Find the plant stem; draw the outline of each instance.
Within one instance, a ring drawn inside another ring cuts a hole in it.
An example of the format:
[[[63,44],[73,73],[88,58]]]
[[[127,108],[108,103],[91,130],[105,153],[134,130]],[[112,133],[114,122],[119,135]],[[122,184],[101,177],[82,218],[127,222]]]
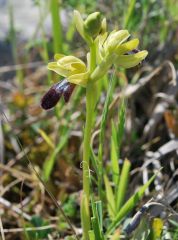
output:
[[[52,27],[54,39],[53,38],[54,53],[61,53],[63,49],[61,48],[63,47],[62,44],[62,33],[61,20],[59,14],[60,7],[59,4],[58,0],[51,0],[51,6],[50,6],[52,21]]]
[[[47,64],[49,61],[49,57],[48,50],[47,39],[45,33],[44,24],[45,16],[43,12],[42,11],[42,7],[40,3],[38,5],[39,9],[40,23],[41,30],[42,36],[42,44],[44,53],[43,54],[43,59]],[[48,84],[50,85],[52,82],[52,75],[50,71],[48,71]]]
[[[91,42],[90,49],[90,70],[91,74],[95,69],[96,65],[96,47],[94,41],[92,44]]]
[[[94,111],[96,103],[96,93],[97,89],[96,88],[96,84],[92,83],[92,84],[89,83],[86,88],[86,120],[84,134],[83,158],[83,192],[82,199],[81,214],[82,222],[83,234],[83,238],[84,240],[88,240],[89,238],[88,232],[90,229],[90,224],[91,226],[90,219],[90,207],[89,209],[90,201],[90,145],[92,129],[94,117]],[[95,69],[96,63],[96,52],[95,45],[93,42],[90,47],[90,72],[91,72]]]

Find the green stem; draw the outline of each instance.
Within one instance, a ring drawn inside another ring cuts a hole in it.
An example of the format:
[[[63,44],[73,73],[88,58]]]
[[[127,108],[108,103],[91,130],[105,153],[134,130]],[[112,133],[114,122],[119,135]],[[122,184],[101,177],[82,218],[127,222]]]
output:
[[[91,74],[95,69],[96,65],[96,47],[94,42],[92,42],[90,46],[90,70]]]
[[[117,55],[115,54],[111,54],[109,55],[104,59],[102,61],[95,69],[92,73],[90,77],[91,84],[92,83],[96,82],[96,81],[104,76],[112,65],[115,60],[117,59]]]
[[[49,61],[48,47],[47,43],[47,39],[45,33],[44,27],[44,23],[45,17],[42,11],[42,7],[40,3],[38,4],[39,8],[40,24],[42,36],[42,43],[44,52],[43,54],[43,58],[46,63],[50,62]],[[50,71],[48,71],[48,84],[50,85],[52,82],[52,75]]]
[[[83,158],[83,192],[82,199],[81,214],[83,233],[83,238],[84,240],[88,240],[89,238],[88,232],[90,229],[90,224],[91,226],[90,219],[90,206],[89,208],[90,202],[90,145],[92,129],[94,118],[94,111],[96,103],[96,91],[97,89],[94,83],[91,84],[89,83],[86,88],[86,120],[84,134]],[[90,72],[91,72],[95,69],[96,63],[96,49],[94,43],[90,46],[91,61],[90,59]]]
[[[52,21],[52,27],[54,39],[53,38],[54,53],[61,53],[63,49],[61,48],[63,47],[62,44],[62,33],[61,20],[59,14],[60,6],[58,5],[60,5],[58,0],[51,0],[51,6],[50,6]]]

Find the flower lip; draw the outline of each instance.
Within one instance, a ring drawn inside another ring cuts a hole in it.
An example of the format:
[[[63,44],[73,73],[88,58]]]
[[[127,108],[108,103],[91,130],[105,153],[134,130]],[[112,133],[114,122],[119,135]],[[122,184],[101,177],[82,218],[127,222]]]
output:
[[[41,107],[46,110],[53,108],[57,103],[61,97],[62,96],[62,92],[60,92],[56,91],[55,86],[55,85],[51,87],[48,91],[42,98],[41,103]]]
[[[70,84],[72,83],[68,84],[69,85],[65,87],[63,91],[64,102],[65,101],[67,103],[69,101],[73,91],[76,85],[74,84]]]
[[[75,87],[75,84],[71,84],[71,83],[66,80],[68,79],[64,79],[64,80],[57,83],[52,86],[42,98],[41,103],[41,107],[46,110],[48,110],[54,107],[63,95],[64,98],[64,101],[67,103],[69,100]]]

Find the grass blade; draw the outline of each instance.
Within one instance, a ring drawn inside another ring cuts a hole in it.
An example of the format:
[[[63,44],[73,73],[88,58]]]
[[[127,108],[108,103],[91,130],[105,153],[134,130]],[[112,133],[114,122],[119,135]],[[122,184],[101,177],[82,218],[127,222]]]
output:
[[[100,201],[96,201],[98,202],[95,202],[96,211],[97,213],[100,227],[101,232],[103,229],[103,217],[102,206],[102,202]]]
[[[48,145],[49,146],[53,149],[55,148],[54,144],[50,138],[46,133],[45,131],[44,131],[40,128],[39,127],[36,131],[40,134],[43,139]]]
[[[126,193],[129,177],[129,173],[131,165],[130,161],[126,159],[124,162],[121,173],[119,184],[117,191],[117,211],[120,211],[121,208],[125,199]]]
[[[115,200],[115,196],[114,196],[112,188],[111,188],[109,180],[107,176],[105,175],[104,174],[104,179],[106,191],[107,205],[109,214],[111,219],[114,219],[116,212]]]
[[[117,138],[118,144],[118,157],[120,160],[120,149],[124,134],[125,119],[126,105],[125,99],[122,99],[121,104],[119,111],[119,115],[118,120],[119,121],[118,126],[118,140]]]
[[[94,231],[95,239],[100,240],[102,240],[100,233],[99,223],[98,222],[96,218],[94,217],[92,217],[91,220],[93,231]]]
[[[51,4],[50,8],[52,20],[52,27],[54,39],[53,38],[54,44],[53,42],[54,49],[54,53],[61,53],[62,51],[62,30],[60,18],[59,13],[59,1],[57,0],[51,0]]]
[[[102,115],[102,118],[100,128],[99,143],[98,160],[98,174],[99,172],[98,179],[98,190],[100,197],[101,200],[102,198],[102,188],[103,164],[103,155],[104,137],[104,131],[106,127],[107,117],[109,109],[109,106],[113,92],[116,78],[115,78],[114,74],[111,78],[110,83],[109,90],[108,90],[106,99]]]
[[[104,239],[103,232],[103,216],[102,207],[102,203],[103,202],[99,201],[94,202],[94,199],[93,192],[91,192],[91,202],[93,217],[92,216],[91,220],[93,231],[95,238],[95,239],[100,240]],[[89,233],[90,235],[90,230]],[[93,237],[92,235],[91,237]]]
[[[136,0],[130,0],[129,3],[128,10],[126,12],[124,19],[124,27],[125,29],[128,28],[129,22],[131,20],[132,14],[134,10]]]
[[[111,163],[112,175],[113,181],[116,187],[118,185],[119,179],[119,166],[118,151],[118,147],[117,134],[117,130],[116,125],[115,127],[113,120],[111,123],[111,129],[112,127],[111,132],[112,130],[111,137],[111,151],[110,155],[111,159]]]

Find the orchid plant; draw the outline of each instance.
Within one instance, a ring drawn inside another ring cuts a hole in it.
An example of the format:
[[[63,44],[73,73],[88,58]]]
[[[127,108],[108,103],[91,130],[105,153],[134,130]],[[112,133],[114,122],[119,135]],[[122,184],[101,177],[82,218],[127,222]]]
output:
[[[107,74],[109,69],[114,65],[125,68],[130,68],[135,66],[142,62],[148,54],[145,50],[141,51],[137,50],[139,39],[133,39],[129,40],[130,36],[129,32],[126,30],[113,30],[110,34],[107,30],[107,26],[106,19],[102,17],[99,12],[92,13],[84,21],[78,11],[74,11],[74,19],[77,30],[89,47],[89,52],[86,57],[86,63],[74,56],[67,56],[57,53],[54,57],[55,61],[48,64],[48,69],[53,71],[63,77],[65,79],[55,84],[54,84],[44,96],[41,102],[42,107],[47,110],[55,106],[59,100],[63,95],[65,102],[68,102],[73,91],[76,86],[79,85],[86,88],[86,120],[84,133],[83,148],[83,190],[81,202],[81,218],[83,233],[83,239],[88,240],[90,236],[91,225],[90,210],[90,145],[93,122],[94,122],[94,110],[96,105],[98,93],[98,82]]]

